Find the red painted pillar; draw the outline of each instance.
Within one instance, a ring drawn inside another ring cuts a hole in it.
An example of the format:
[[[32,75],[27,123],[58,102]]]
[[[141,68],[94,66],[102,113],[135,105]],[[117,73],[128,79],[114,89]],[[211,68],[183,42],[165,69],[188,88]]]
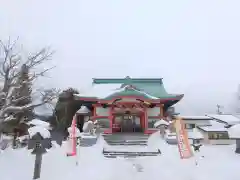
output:
[[[163,108],[164,104],[160,104],[160,115],[161,119],[164,119],[164,115]]]
[[[93,107],[92,118],[91,118],[94,122],[96,120],[97,112],[96,110],[97,106],[96,104],[93,104]]]
[[[109,116],[108,117],[110,125],[109,133],[112,133],[113,131],[112,132],[113,128],[113,117],[114,119],[113,112],[113,107],[112,105],[109,109]]]
[[[148,132],[147,128],[148,130],[148,116],[147,109],[148,108],[144,107],[144,111],[143,115],[144,119],[144,133],[147,134]]]

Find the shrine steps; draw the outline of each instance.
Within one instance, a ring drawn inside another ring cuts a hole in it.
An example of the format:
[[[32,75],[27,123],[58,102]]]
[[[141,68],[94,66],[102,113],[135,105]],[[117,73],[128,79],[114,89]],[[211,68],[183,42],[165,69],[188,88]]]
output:
[[[118,157],[127,158],[135,158],[140,157],[153,156],[157,156],[161,155],[161,151],[159,149],[155,151],[134,151],[136,152],[132,151],[118,151],[104,150],[103,148],[103,153],[104,157],[109,158],[120,158]]]
[[[115,146],[120,146],[118,145],[125,146],[147,146],[148,139],[149,135],[146,135],[142,133],[116,133],[114,134],[107,134],[103,135],[104,139],[107,143],[108,145]]]

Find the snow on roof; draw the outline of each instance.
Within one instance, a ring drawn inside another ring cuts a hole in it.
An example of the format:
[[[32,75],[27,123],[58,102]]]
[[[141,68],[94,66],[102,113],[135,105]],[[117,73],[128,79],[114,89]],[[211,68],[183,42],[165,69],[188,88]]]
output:
[[[94,84],[93,86],[87,89],[80,94],[76,94],[75,96],[84,97],[91,97],[104,98],[111,94],[116,92],[119,91],[120,87],[120,84]]]
[[[90,112],[90,110],[85,106],[81,106],[81,108],[75,113],[80,114],[86,114]]]
[[[94,84],[93,86],[84,92],[80,94],[76,94],[75,96],[84,97],[96,97],[100,99],[103,99],[107,97],[112,94],[120,92],[124,90],[130,86],[125,86],[121,88],[120,85],[121,84]],[[134,89],[137,92],[144,94],[146,96],[147,96],[152,99],[157,99],[159,98],[150,95],[143,91],[141,91]]]
[[[185,120],[209,120],[213,119],[213,118],[206,116],[193,116],[189,115],[191,116],[187,115],[179,115],[179,117]]]
[[[240,138],[240,124],[235,124],[237,125],[234,125],[228,129],[228,133],[230,138]]]
[[[240,123],[240,119],[237,117],[233,115],[229,114],[216,114],[214,115],[207,115],[207,116],[215,119],[219,121],[221,121],[230,125],[238,124]]]
[[[47,129],[50,129],[50,123],[37,119],[34,119],[26,123],[29,125],[39,126],[43,127]]]
[[[30,128],[29,127],[28,131],[30,138],[31,138],[38,133],[40,133],[43,138],[50,138],[51,136],[50,132],[45,128],[41,126],[34,126]]]
[[[223,123],[217,122],[218,121],[211,120],[210,123],[212,125],[208,126],[198,126],[198,128],[204,130],[202,131],[211,132],[216,132],[223,131],[227,132],[229,130],[224,126],[227,126]]]
[[[143,91],[135,90],[136,91],[143,94],[151,99],[160,99],[154,96],[152,96]]]
[[[240,114],[239,113],[237,114],[233,114],[234,116],[240,119]]]
[[[159,120],[154,123],[154,127],[157,128],[162,125],[164,125],[168,126],[169,124],[170,123],[162,119]]]
[[[195,128],[191,131],[187,131],[188,133],[188,138],[191,139],[203,139],[204,138],[203,135],[198,129]]]

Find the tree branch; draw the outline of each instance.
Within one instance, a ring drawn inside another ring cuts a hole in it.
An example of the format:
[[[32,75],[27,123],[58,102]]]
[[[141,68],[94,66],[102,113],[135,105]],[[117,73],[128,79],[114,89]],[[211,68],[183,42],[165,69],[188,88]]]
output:
[[[12,44],[9,37],[9,41],[5,44],[0,39],[0,75],[4,82],[2,90],[0,92],[0,124],[6,120],[9,121],[12,119],[18,117],[14,115],[16,115],[19,113],[33,109],[47,103],[51,103],[52,100],[58,97],[60,90],[54,89],[42,90],[40,98],[40,102],[35,104],[31,103],[25,105],[19,106],[18,105],[22,101],[26,99],[31,98],[31,95],[19,97],[18,90],[27,84],[25,83],[30,83],[32,86],[32,82],[39,77],[45,76],[45,74],[55,67],[48,68],[43,70],[38,73],[34,72],[34,68],[36,68],[40,65],[51,59],[55,51],[51,51],[50,48],[43,48],[29,56],[26,60],[22,59],[23,56],[19,53],[16,53],[15,49],[18,38]],[[22,69],[21,69],[24,64],[29,73],[34,75],[28,79],[27,78],[27,82],[18,79],[22,74]]]

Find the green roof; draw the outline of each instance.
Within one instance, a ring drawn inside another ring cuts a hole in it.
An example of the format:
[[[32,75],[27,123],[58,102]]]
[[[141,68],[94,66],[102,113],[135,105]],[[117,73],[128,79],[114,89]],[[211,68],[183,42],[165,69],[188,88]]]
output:
[[[127,85],[131,85],[135,87],[144,94],[148,94],[148,96],[151,96],[162,99],[167,98],[174,98],[180,95],[170,94],[166,92],[168,91],[166,91],[162,81],[162,78],[133,78],[127,77],[123,79],[93,79],[93,84],[122,84],[122,88],[123,87]],[[119,97],[122,93],[123,94],[122,96],[129,94],[135,95],[136,92],[135,92],[123,91],[123,92],[119,94]],[[113,94],[108,96],[109,97],[116,96],[118,95],[113,95],[116,93]]]
[[[133,83],[148,83],[146,84],[153,83],[162,84],[162,78],[131,78],[128,76],[125,78],[93,78],[93,84],[129,84],[129,85]]]
[[[123,88],[123,89],[110,95],[103,99],[107,100],[112,99],[116,97],[123,96],[137,96],[142,97],[146,99],[159,99],[156,97],[154,97],[144,92],[136,90],[137,89],[131,88]]]

